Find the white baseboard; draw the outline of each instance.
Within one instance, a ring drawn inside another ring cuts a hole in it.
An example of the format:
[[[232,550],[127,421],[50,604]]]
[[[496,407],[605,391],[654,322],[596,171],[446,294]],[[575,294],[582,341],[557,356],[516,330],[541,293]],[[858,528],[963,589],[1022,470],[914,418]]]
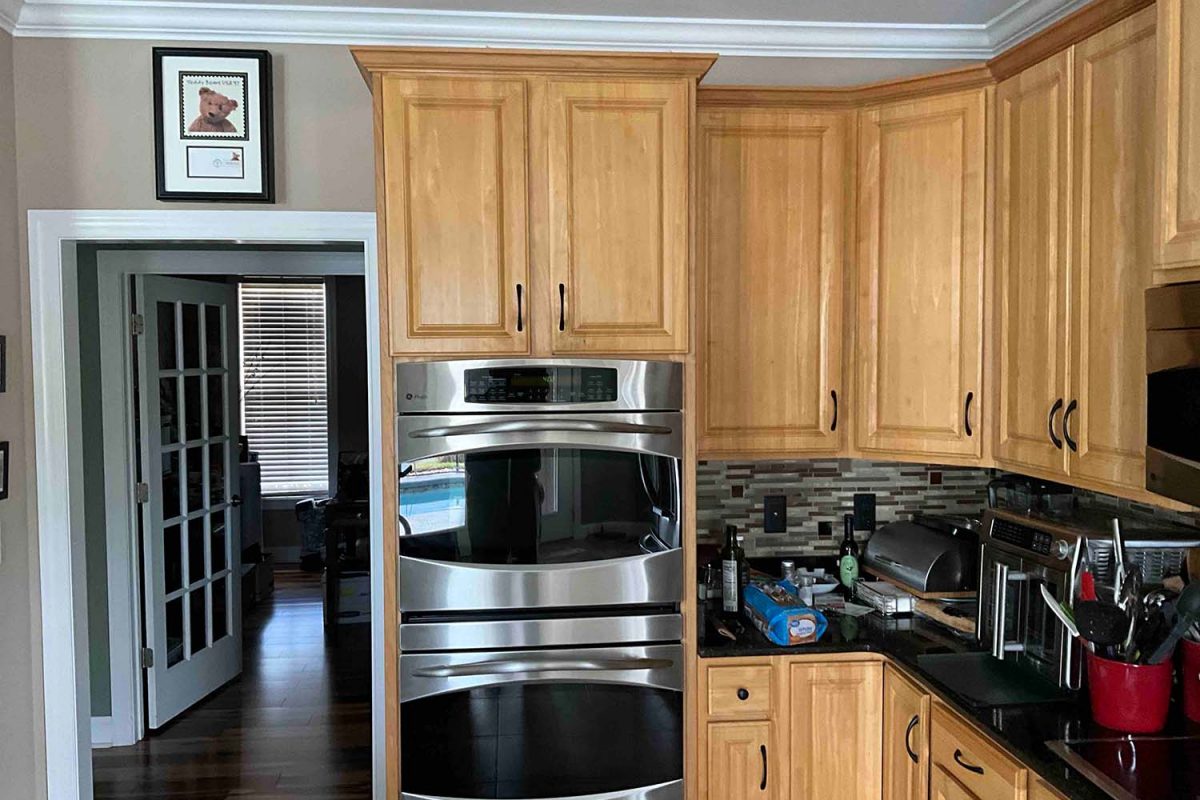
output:
[[[290,546],[286,547],[279,547],[263,548],[264,552],[271,554],[276,564],[299,564],[301,556],[301,548],[298,546]]]
[[[99,749],[108,748],[113,746],[113,718],[110,716],[102,717],[91,717],[91,745],[93,749]]]

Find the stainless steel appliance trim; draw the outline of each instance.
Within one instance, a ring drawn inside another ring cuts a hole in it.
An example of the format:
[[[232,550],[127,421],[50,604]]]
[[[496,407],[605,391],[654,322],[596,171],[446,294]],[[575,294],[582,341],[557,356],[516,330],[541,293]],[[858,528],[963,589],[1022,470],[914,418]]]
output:
[[[679,603],[682,593],[683,550],[674,549],[666,552],[593,562],[534,565],[477,565],[435,561],[402,556],[400,560],[399,581],[400,611],[405,612],[428,611],[458,611]]]
[[[1139,800],[1136,796],[1132,795],[1122,786],[1110,778],[1100,769],[1070,748],[1066,742],[1059,740],[1045,742],[1049,750],[1057,754],[1065,762],[1077,770],[1090,781],[1115,800]]]
[[[401,703],[453,692],[518,683],[595,683],[618,684],[678,691],[683,689],[683,648],[680,644],[607,647],[601,648],[402,654],[400,660]]]
[[[992,645],[991,654],[1002,661],[1004,657],[1004,630],[1006,626],[1007,586],[1008,565],[996,561],[994,567],[993,616]]]
[[[405,623],[400,625],[400,648],[401,652],[522,648],[529,647],[600,645],[654,642],[674,642],[683,639],[682,616],[677,614],[644,615],[542,619],[447,622],[429,623]]]
[[[527,414],[499,417],[484,414],[417,416],[398,416],[396,433],[398,458],[403,463],[439,455],[516,448],[548,448],[559,447],[651,453],[674,458],[683,458],[683,420],[681,412],[639,412],[641,413],[593,414],[587,419],[574,420],[563,414]]]
[[[396,365],[396,384],[397,412],[401,414],[444,413],[481,413],[589,411],[677,410],[683,409],[683,367],[679,362],[609,359],[494,359],[404,363]],[[466,374],[468,370],[498,368],[534,368],[543,366],[613,369],[617,371],[617,398],[614,402],[519,404],[495,403],[474,403],[466,401]]]
[[[621,791],[582,795],[565,796],[557,798],[543,798],[539,800],[683,800],[683,780],[677,780],[656,785]],[[401,792],[401,800],[476,800],[473,798],[456,798]]]
[[[1147,446],[1145,460],[1146,468],[1146,489],[1160,495],[1194,505],[1200,505],[1200,463]]]

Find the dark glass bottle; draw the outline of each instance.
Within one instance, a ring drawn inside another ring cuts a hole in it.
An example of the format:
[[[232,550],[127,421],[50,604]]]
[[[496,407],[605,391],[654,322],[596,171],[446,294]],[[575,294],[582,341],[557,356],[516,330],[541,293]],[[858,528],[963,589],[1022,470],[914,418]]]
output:
[[[740,614],[742,610],[743,598],[742,592],[744,567],[744,554],[738,543],[736,526],[726,526],[725,543],[721,553],[722,611],[731,614]]]
[[[844,518],[844,537],[839,550],[839,576],[842,584],[848,592],[853,592],[855,582],[859,575],[859,548],[853,537],[854,521],[853,515],[847,514]]]

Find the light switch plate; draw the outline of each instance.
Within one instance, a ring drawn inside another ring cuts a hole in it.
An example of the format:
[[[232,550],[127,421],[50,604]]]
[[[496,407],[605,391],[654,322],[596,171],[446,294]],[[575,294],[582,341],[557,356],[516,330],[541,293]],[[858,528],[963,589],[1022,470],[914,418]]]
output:
[[[765,533],[785,533],[787,528],[786,509],[786,495],[766,495],[764,499],[764,521],[763,525]]]

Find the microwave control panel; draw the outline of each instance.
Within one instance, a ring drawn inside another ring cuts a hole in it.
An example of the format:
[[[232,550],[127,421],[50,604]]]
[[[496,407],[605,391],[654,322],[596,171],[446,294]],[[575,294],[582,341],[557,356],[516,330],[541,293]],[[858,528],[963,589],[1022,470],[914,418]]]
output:
[[[465,371],[466,403],[494,404],[599,403],[616,401],[618,396],[616,369],[600,367],[531,366],[470,369]]]

